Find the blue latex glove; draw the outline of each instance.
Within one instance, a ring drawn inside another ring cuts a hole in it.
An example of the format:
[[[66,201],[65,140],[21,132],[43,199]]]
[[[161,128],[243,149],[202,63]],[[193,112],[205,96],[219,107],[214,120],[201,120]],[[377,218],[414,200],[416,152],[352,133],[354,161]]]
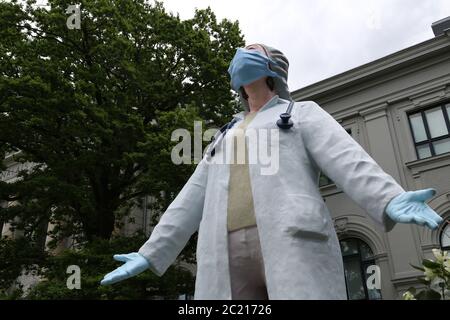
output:
[[[135,253],[123,254],[118,254],[113,256],[114,259],[118,261],[125,262],[124,264],[113,271],[105,275],[103,279],[100,283],[104,285],[114,284],[115,283],[134,276],[139,274],[148,269],[150,265],[148,261],[145,257],[138,253],[134,252]]]
[[[433,197],[436,193],[435,189],[430,188],[422,190],[405,192],[393,198],[386,207],[386,213],[393,221],[401,223],[415,223],[419,225],[425,225],[432,229],[436,229],[443,220],[440,216],[425,203],[425,201]]]

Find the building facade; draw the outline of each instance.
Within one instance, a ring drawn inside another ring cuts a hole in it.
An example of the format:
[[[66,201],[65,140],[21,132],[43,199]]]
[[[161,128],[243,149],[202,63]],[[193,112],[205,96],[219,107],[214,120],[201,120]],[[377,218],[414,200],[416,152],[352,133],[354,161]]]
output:
[[[422,274],[409,265],[421,265],[422,258],[432,258],[432,248],[449,248],[450,230],[448,223],[450,214],[450,30],[448,29],[431,39],[290,93],[295,101],[313,100],[333,116],[374,159],[408,191],[433,187],[437,190],[437,195],[427,203],[444,218],[444,223],[435,231],[415,225],[397,224],[391,232],[385,233],[374,224],[367,215],[328,178],[321,176],[321,192],[331,213],[340,239],[346,273],[347,292],[350,299],[396,299],[411,286],[420,287],[417,277]],[[370,265],[378,265],[381,277],[381,290],[367,288],[367,280],[374,272]]]

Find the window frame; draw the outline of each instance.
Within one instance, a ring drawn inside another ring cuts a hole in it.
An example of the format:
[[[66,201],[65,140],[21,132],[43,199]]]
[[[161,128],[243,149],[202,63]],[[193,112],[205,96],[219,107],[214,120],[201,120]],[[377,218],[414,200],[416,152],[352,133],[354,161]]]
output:
[[[407,117],[410,130],[414,146],[416,157],[418,160],[431,158],[448,152],[436,154],[433,143],[442,140],[450,138],[450,122],[449,115],[446,109],[448,104],[450,106],[450,100],[445,102],[441,102],[437,104],[434,104],[425,108],[418,110],[407,112]],[[436,108],[440,107],[443,114],[445,124],[447,128],[448,134],[433,138],[432,139],[427,119],[425,113],[425,112],[432,109]],[[425,131],[426,135],[426,139],[422,141],[418,142],[415,141],[415,136],[411,121],[411,116],[415,115],[420,114]],[[421,158],[418,151],[418,146],[422,146],[424,145],[428,145],[431,155],[427,157]]]
[[[354,241],[356,242],[358,253],[351,254],[344,256],[342,255],[344,270],[345,274],[345,261],[357,260],[360,265],[360,270],[362,278],[365,297],[366,298],[357,300],[371,300],[369,296],[369,291],[367,287],[367,267],[371,265],[376,265],[376,261],[375,257],[368,259],[364,259],[362,255],[361,244],[364,243],[371,250],[373,255],[373,250],[367,242],[359,238],[355,237],[347,237],[339,239],[339,243],[342,241]],[[345,283],[346,289],[347,299],[350,300],[348,289],[347,280],[346,276],[344,275],[345,279]],[[382,295],[381,290],[379,290],[380,294],[380,299],[371,299],[374,300],[382,300]]]
[[[445,229],[448,228],[448,231],[446,232],[450,231],[450,222],[448,221],[444,221],[444,225],[445,224],[441,229],[439,233],[439,246],[442,251],[450,251],[450,245],[444,247],[442,244],[442,239],[444,234],[448,234],[447,233],[443,231],[447,230]]]

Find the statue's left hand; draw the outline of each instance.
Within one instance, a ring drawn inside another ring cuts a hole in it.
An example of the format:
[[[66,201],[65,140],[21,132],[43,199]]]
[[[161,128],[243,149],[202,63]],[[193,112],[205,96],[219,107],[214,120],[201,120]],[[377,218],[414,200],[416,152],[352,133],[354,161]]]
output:
[[[401,223],[415,223],[419,225],[425,225],[432,229],[436,229],[443,220],[438,214],[425,203],[425,201],[433,197],[436,193],[435,189],[430,188],[422,190],[405,192],[393,198],[386,207],[386,213],[393,221]]]

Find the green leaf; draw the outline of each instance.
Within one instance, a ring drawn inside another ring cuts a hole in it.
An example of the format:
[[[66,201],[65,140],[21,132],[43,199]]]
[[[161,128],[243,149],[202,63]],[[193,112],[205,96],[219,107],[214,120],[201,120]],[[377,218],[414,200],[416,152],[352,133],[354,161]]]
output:
[[[414,287],[410,287],[406,290],[408,291],[412,294],[415,295],[416,293],[416,288]]]
[[[413,268],[421,271],[423,272],[426,270],[422,267],[416,266],[412,264],[410,264]]]
[[[440,300],[441,298],[441,294],[431,289],[427,289],[420,292],[416,295],[415,294],[416,299],[421,300]]]
[[[435,262],[428,259],[423,259],[422,264],[426,267],[432,269],[442,268],[440,264]]]

